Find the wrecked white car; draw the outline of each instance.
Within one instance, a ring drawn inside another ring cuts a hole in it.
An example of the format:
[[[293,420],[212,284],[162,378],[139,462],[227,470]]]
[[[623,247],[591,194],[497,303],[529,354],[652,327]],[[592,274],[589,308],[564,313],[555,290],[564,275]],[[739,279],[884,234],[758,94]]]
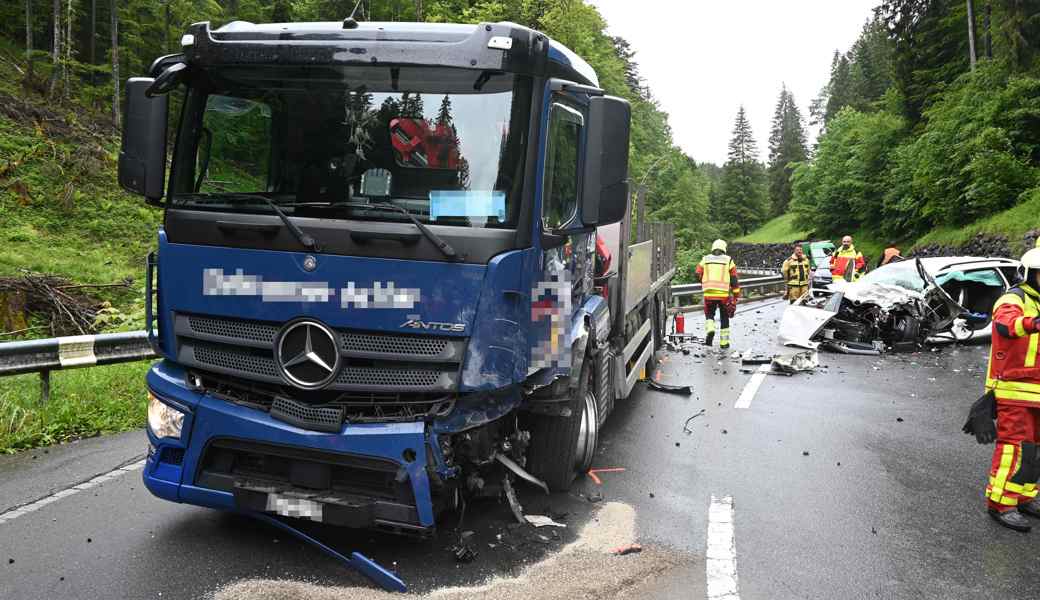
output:
[[[1011,285],[1018,267],[1018,261],[999,258],[956,257],[915,259],[890,264],[875,270],[854,283],[838,282],[827,291],[793,305],[784,315],[779,334],[780,342],[789,345],[814,348],[822,342],[828,349],[850,353],[875,354],[885,350],[907,351],[921,347],[929,338],[942,337],[964,340],[987,330],[993,304]]]

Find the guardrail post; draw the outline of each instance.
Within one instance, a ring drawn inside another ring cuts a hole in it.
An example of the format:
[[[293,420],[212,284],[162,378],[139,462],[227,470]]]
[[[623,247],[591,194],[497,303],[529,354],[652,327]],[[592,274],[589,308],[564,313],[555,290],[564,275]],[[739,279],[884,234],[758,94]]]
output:
[[[45,404],[49,402],[50,394],[50,370],[45,369],[39,372],[41,384],[41,403]]]

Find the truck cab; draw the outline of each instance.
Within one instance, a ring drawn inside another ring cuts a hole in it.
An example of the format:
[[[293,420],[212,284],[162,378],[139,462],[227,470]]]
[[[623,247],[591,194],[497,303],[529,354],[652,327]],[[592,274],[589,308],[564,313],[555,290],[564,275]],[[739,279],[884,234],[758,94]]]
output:
[[[146,311],[151,340],[160,358],[147,375],[150,444],[143,481],[158,498],[221,509],[278,514],[333,524],[423,535],[433,530],[438,514],[467,498],[507,493],[518,478],[559,491],[592,462],[598,427],[651,356],[664,309],[661,275],[634,294],[626,291],[633,278],[648,280],[655,259],[650,250],[629,270],[627,179],[630,110],[626,101],[604,95],[589,64],[543,34],[508,22],[467,25],[345,22],[328,23],[193,25],[182,39],[182,53],[157,58],[148,76],[128,80],[119,183],[165,211],[156,250],[148,261]],[[595,273],[598,229],[621,239],[614,273]]]

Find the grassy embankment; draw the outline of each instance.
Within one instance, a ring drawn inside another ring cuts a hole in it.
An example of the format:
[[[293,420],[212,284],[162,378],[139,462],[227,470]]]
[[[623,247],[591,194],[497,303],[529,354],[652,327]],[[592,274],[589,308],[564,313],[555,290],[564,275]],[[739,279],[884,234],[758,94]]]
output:
[[[18,276],[23,269],[67,277],[76,283],[107,284],[133,278],[129,288],[102,288],[90,293],[114,307],[113,329],[137,329],[143,327],[143,259],[153,245],[161,214],[119,188],[116,181],[118,134],[108,118],[72,101],[57,101],[23,88],[17,68],[25,68],[19,51],[0,39],[0,277]],[[148,365],[143,362],[52,373],[51,402],[40,406],[38,376],[30,375],[0,378],[0,453],[138,427],[145,422],[144,374]],[[42,323],[29,323],[41,327],[28,335],[48,336]],[[0,342],[26,338],[25,334],[0,336]]]
[[[962,227],[941,227],[917,239],[897,240],[897,244],[906,251],[922,246],[933,244],[957,246],[967,243],[979,233],[998,236],[1004,236],[1008,239],[1012,254],[1017,256],[1027,250],[1022,239],[1029,231],[1040,228],[1040,193],[1034,193],[1031,197],[1011,208]],[[771,220],[758,229],[735,241],[751,243],[787,243],[809,238],[811,234],[798,229],[792,214],[788,214]],[[889,241],[877,238],[867,231],[856,231],[851,233],[859,250],[867,257],[877,258]]]

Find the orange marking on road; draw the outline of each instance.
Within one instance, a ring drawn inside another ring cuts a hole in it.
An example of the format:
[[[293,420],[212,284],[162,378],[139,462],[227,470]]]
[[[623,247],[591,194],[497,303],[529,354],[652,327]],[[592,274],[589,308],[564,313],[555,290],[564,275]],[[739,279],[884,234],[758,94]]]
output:
[[[602,485],[602,481],[595,473],[604,473],[623,472],[627,469],[618,467],[613,467],[611,468],[602,468],[590,469],[588,472],[588,476],[593,480],[595,484]]]

